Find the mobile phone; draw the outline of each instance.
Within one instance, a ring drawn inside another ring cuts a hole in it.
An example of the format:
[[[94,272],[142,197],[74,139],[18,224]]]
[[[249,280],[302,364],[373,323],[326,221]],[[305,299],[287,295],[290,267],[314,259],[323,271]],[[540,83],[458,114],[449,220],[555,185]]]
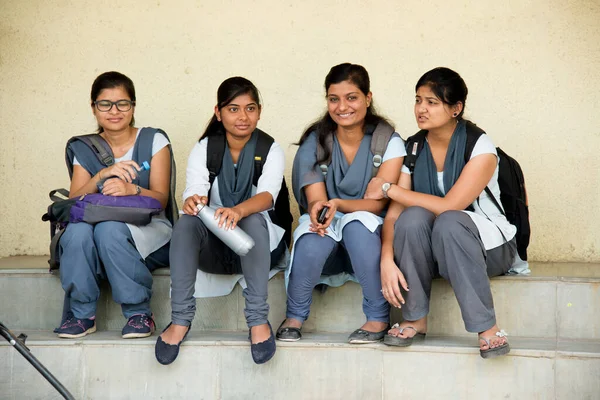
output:
[[[318,223],[322,224],[325,222],[326,218],[326,214],[329,209],[329,207],[325,206],[319,213],[317,219]]]

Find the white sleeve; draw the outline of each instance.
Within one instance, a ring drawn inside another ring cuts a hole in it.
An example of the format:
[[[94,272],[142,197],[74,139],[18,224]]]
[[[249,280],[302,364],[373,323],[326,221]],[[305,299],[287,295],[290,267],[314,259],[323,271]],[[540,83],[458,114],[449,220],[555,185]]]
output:
[[[283,151],[277,142],[273,142],[264,164],[262,173],[258,181],[256,193],[269,192],[272,196],[274,205],[281,188],[285,166],[285,156]]]
[[[76,155],[75,157],[74,155],[73,161],[73,165],[81,165],[77,159]]]
[[[401,173],[405,173],[406,174],[411,175],[410,169],[407,166],[403,165],[402,164]]]
[[[168,140],[162,133],[158,132],[154,135],[152,147],[152,157],[166,146],[170,144]]]
[[[209,171],[207,167],[207,138],[206,138],[195,144],[188,159],[186,174],[186,187],[183,193],[183,200],[195,194],[202,196],[207,196],[210,187],[209,180]]]
[[[406,156],[405,144],[401,137],[396,133],[394,133],[388,143],[382,162],[385,162],[391,159],[396,158],[402,157]]]
[[[471,154],[470,159],[472,159],[477,156],[483,154],[493,154],[497,157],[498,163],[500,158],[498,158],[496,148],[494,144],[488,135],[482,134],[477,141],[475,145]]]

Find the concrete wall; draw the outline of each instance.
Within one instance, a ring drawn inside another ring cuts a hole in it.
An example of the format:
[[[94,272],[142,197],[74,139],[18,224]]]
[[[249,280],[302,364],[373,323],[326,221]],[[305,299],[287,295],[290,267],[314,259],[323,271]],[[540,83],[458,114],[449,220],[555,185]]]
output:
[[[470,89],[466,115],[486,129],[496,143],[520,161],[525,172],[529,191],[533,237],[530,253],[533,260],[600,261],[600,158],[596,153],[600,145],[600,125],[597,120],[600,103],[600,6],[597,0],[527,0],[455,2],[441,1],[251,1],[82,1],[0,0],[0,187],[3,195],[0,210],[0,256],[47,253],[48,226],[39,219],[48,204],[47,191],[69,185],[63,158],[64,144],[70,136],[92,132],[96,125],[89,107],[89,90],[94,77],[107,70],[117,70],[130,76],[136,84],[138,103],[136,111],[137,126],[163,127],[171,136],[178,165],[178,193],[184,189],[187,155],[209,118],[220,82],[231,75],[242,75],[254,81],[263,94],[264,106],[260,127],[274,135],[287,150],[289,174],[295,148],[288,145],[298,139],[302,129],[325,109],[322,82],[331,65],[348,61],[364,65],[370,71],[375,102],[383,113],[393,120],[404,138],[417,130],[412,113],[414,85],[424,71],[443,64],[460,72]]]

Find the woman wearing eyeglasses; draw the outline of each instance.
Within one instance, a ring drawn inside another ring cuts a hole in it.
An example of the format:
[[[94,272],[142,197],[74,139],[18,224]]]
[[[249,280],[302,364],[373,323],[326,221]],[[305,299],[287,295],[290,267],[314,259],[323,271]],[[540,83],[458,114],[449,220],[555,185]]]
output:
[[[106,72],[97,77],[91,88],[91,108],[99,127],[94,137],[102,145],[111,149],[115,164],[108,166],[98,159],[92,148],[80,140],[70,140],[67,146],[67,153],[72,162],[70,198],[98,192],[108,196],[124,196],[141,195],[156,198],[167,211],[153,217],[151,223],[145,226],[137,226],[115,221],[107,221],[92,225],[83,222],[69,224],[60,240],[61,283],[66,295],[66,307],[70,309],[59,328],[54,331],[62,338],[79,338],[96,331],[96,314],[97,302],[100,295],[99,281],[107,278],[111,286],[113,299],[121,305],[123,314],[128,320],[122,331],[122,338],[149,337],[155,329],[150,307],[150,299],[152,291],[152,266],[168,264],[168,243],[171,237],[174,205],[171,192],[172,168],[172,154],[169,141],[164,132],[151,128],[135,128],[134,121],[136,98],[133,82],[123,74],[116,72]],[[144,170],[139,166],[147,160],[151,169]]]

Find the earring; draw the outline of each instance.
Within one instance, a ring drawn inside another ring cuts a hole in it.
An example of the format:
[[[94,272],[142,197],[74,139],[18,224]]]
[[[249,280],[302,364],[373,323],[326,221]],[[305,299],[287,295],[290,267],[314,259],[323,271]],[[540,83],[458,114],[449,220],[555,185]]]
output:
[[[454,114],[453,112],[453,117],[457,117],[458,114],[455,112]]]

